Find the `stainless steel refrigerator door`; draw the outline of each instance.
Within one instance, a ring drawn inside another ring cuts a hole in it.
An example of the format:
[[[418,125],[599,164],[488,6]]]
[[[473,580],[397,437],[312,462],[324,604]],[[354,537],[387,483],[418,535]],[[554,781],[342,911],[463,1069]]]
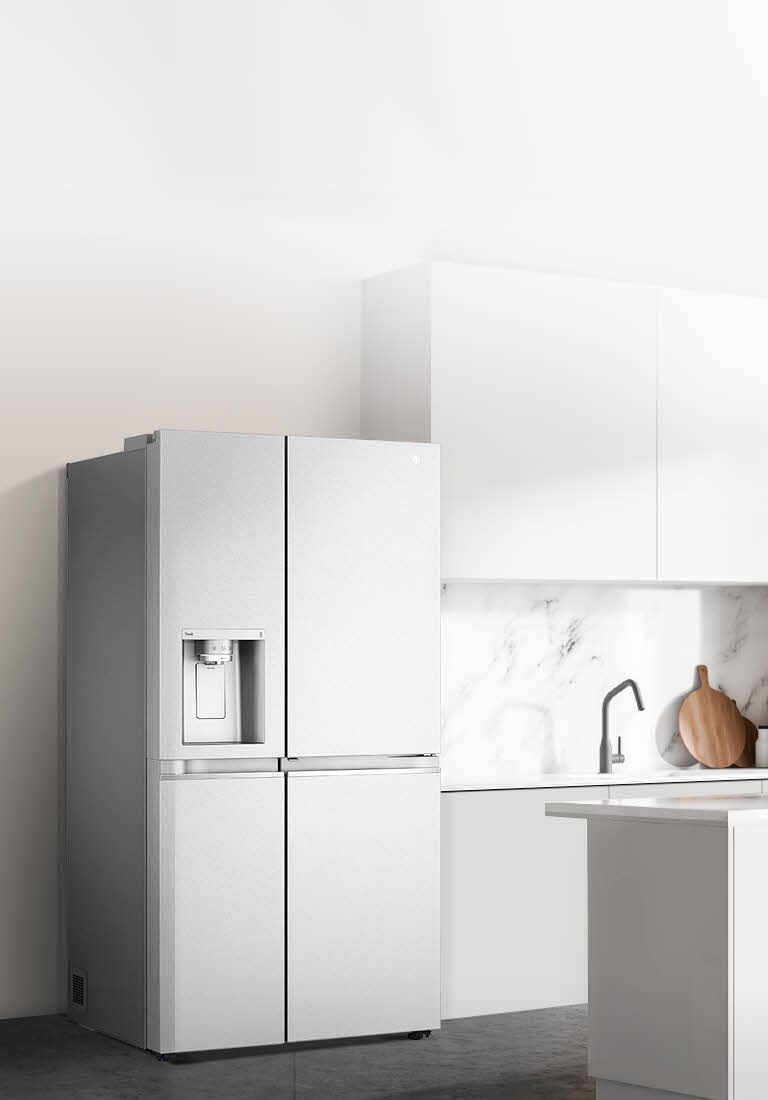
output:
[[[285,437],[210,432],[162,431],[147,449],[148,489],[148,756],[154,759],[264,757],[278,757],[284,754],[284,701]],[[186,628],[215,628],[220,638],[227,629],[263,630],[265,651],[265,738],[264,743],[226,744],[183,743],[182,660],[182,631]]]
[[[295,773],[288,776],[288,1041],[298,1041],[436,1028],[440,1020],[439,825],[439,772],[406,773],[394,771],[369,773]]]
[[[434,445],[290,437],[288,441],[288,679],[287,756],[382,755],[439,753],[440,576],[439,571],[439,448]]]
[[[241,775],[196,773],[160,779],[160,927],[159,1052],[188,1051],[279,1043],[284,1041],[284,819],[285,779],[278,773]]]

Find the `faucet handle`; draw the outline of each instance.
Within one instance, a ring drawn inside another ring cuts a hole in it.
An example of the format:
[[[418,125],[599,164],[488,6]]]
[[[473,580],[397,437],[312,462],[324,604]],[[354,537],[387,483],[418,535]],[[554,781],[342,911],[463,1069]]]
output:
[[[621,743],[622,739],[620,735],[617,740],[618,740],[618,751],[612,754],[612,763],[623,764],[625,761],[625,757],[622,751]]]

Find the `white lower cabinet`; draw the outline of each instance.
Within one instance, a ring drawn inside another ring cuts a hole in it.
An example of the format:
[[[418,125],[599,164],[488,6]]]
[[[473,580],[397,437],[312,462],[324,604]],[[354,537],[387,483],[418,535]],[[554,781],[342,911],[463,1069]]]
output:
[[[733,905],[732,920],[732,945],[733,1036],[732,1045],[733,1100],[764,1100],[766,1093],[766,1073],[767,1065],[765,1037],[768,1030],[768,1004],[765,997],[768,984],[768,958],[759,948],[768,925],[768,885],[764,874],[766,841],[765,829],[738,829],[734,831],[731,864]]]
[[[279,1043],[284,1040],[284,781],[278,773],[245,775],[188,774],[160,780],[160,974],[159,1041],[150,1038],[150,1048],[162,1053]]]
[[[619,798],[759,794],[762,790],[761,780],[726,781],[460,792],[445,792],[442,797],[442,1014],[445,1019],[587,1002],[588,953],[587,830],[583,821],[546,818],[543,811],[547,802]]]
[[[288,777],[288,1028],[287,1041],[297,1041],[439,1028],[439,926],[439,772],[295,773]]]
[[[544,815],[545,803],[559,799],[584,800],[606,798],[605,787],[445,793],[442,802],[443,1018],[449,1018],[506,1012],[587,1001],[587,845],[583,822],[548,819]]]

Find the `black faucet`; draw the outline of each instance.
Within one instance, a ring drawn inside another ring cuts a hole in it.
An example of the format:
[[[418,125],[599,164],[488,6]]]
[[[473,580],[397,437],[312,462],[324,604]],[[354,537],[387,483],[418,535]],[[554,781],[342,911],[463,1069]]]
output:
[[[602,704],[602,734],[600,746],[600,774],[607,774],[612,773],[614,763],[624,763],[625,758],[621,751],[621,737],[618,738],[618,752],[613,754],[608,732],[608,705],[613,698],[628,687],[632,687],[639,712],[645,709],[636,681],[632,679],[626,679],[620,683],[606,694]]]

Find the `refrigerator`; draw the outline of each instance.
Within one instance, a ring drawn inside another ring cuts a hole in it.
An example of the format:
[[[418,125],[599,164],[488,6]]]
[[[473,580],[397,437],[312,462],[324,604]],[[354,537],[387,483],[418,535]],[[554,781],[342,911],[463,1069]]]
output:
[[[428,1033],[440,1022],[439,834],[439,448],[430,444],[165,430],[127,439],[124,451],[68,465],[67,562],[67,884],[69,1015],[79,1023],[160,1054],[403,1032]]]

